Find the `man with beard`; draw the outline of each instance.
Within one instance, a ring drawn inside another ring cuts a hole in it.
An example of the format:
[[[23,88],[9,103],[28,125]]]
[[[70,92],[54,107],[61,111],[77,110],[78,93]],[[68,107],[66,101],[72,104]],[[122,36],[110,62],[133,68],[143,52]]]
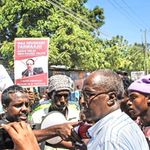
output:
[[[0,122],[0,124],[4,124],[10,122],[18,122],[22,121],[27,123],[28,121],[28,115],[30,111],[29,106],[29,101],[28,96],[26,92],[24,92],[23,88],[17,85],[13,85],[9,87],[2,92],[2,103],[5,113],[5,114]],[[63,140],[64,139],[69,138],[70,135],[71,137],[71,130],[73,127],[73,125],[77,125],[79,123],[66,123],[62,124],[53,126],[40,130],[35,130],[33,131],[38,141],[42,142],[43,141],[56,136],[61,136]],[[4,132],[1,129],[0,136],[0,149],[13,148],[13,143],[8,134],[9,133]]]
[[[60,112],[65,116],[66,120],[70,121],[78,121],[79,117],[79,110],[71,108],[71,104],[69,102],[70,97],[71,93],[74,89],[74,84],[73,80],[69,77],[68,76],[59,74],[60,75],[54,75],[50,77],[49,81],[48,92],[48,96],[49,96],[51,100],[51,104],[49,108],[48,112],[56,111]],[[45,144],[55,147],[60,147],[64,146],[66,147],[73,148],[72,142],[64,141],[63,141],[60,143],[55,145],[51,145],[47,143]]]
[[[69,102],[68,102],[70,98],[71,93],[74,89],[74,84],[73,80],[69,77],[65,75],[55,75],[51,77],[50,76],[49,83],[49,89],[48,94],[51,100],[51,104],[48,111],[50,112],[53,111],[57,111],[61,112],[69,121],[72,117],[73,118],[77,120],[79,119],[79,114],[77,114],[78,115],[76,116],[70,116],[70,112],[73,110],[69,109]],[[74,114],[71,115],[76,115],[76,114],[75,112]],[[78,113],[80,112],[76,112]]]
[[[140,119],[140,124],[145,135],[148,141],[148,142],[150,146],[150,75],[146,75],[135,81],[130,85],[128,89],[129,95],[129,100],[127,101],[128,111],[129,112],[131,117],[139,117]]]
[[[119,75],[108,69],[102,69],[92,73],[84,80],[83,87],[83,93],[84,99],[86,103],[86,107],[84,107],[84,113],[88,121],[93,121],[94,125],[88,129],[88,133],[91,138],[90,139],[87,145],[87,149],[90,150],[132,150],[149,150],[148,145],[144,135],[137,124],[131,119],[128,115],[121,111],[119,104],[119,100],[123,99],[124,91],[123,83]]]
[[[29,106],[29,102],[28,95],[24,93],[24,92],[23,88],[17,85],[12,85],[14,86],[11,86],[4,90],[2,94],[2,103],[5,114],[3,117],[2,121],[7,122],[24,121],[25,121],[26,123],[28,114],[30,111]]]

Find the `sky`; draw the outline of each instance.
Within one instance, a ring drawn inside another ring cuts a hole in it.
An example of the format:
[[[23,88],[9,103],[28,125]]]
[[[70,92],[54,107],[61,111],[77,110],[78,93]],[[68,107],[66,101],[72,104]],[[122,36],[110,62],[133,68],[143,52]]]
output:
[[[100,7],[104,9],[105,23],[100,29],[99,29],[101,33],[101,37],[104,39],[111,39],[112,36],[121,35],[131,44],[135,43],[145,43],[146,38],[146,42],[150,43],[150,0],[87,0],[89,1],[85,4],[89,9],[93,9],[94,7],[98,5]]]

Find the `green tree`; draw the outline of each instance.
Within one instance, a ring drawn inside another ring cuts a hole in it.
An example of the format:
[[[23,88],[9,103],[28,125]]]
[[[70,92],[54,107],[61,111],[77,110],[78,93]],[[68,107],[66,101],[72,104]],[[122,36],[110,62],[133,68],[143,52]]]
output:
[[[95,30],[102,26],[104,22],[103,9],[96,7],[92,10],[87,9],[85,6],[86,0],[24,0],[0,0],[0,43],[2,44],[0,50],[5,62],[3,63],[9,67],[13,67],[13,53],[14,49],[13,47],[15,38],[24,37],[50,37],[49,60],[50,64],[64,64],[72,68],[88,68],[86,69],[96,68],[99,66],[96,60],[100,59],[102,54],[95,54],[99,52],[99,48],[100,46],[96,39]],[[89,57],[88,61],[84,61],[85,57]],[[96,55],[97,59],[94,59],[95,55]]]
[[[126,58],[126,54],[128,54],[129,46],[127,41],[121,36],[115,36],[117,37],[112,37],[112,39],[104,41],[102,41],[103,49],[103,51],[102,52],[105,58],[104,57],[104,61],[102,65],[103,68],[109,68],[115,70],[122,69],[126,69],[126,65],[128,64],[128,60]]]
[[[139,70],[143,71],[142,70],[144,71],[145,67],[145,59],[144,54],[145,56],[144,51],[144,45],[140,44],[135,44],[131,46],[129,52],[128,50],[128,55],[126,57],[128,61],[129,63],[130,61],[130,65],[127,66],[127,69],[131,71],[141,71]]]

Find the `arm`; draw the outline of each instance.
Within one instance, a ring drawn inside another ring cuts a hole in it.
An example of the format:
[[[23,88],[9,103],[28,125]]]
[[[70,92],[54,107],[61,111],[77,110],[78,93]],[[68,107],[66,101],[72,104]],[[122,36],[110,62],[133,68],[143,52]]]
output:
[[[53,126],[49,127],[45,129],[39,130],[34,130],[34,133],[37,138],[39,142],[41,142],[48,139],[52,138],[56,136],[61,136],[62,140],[62,141],[56,144],[52,144],[51,146],[57,148],[68,148],[66,149],[74,150],[75,146],[76,141],[77,142],[82,144],[80,145],[83,145],[83,143],[80,138],[74,130],[72,130],[75,126],[79,125],[79,122],[73,122],[75,123],[68,122],[70,123],[66,123]]]
[[[61,141],[60,143],[56,144],[48,144],[52,147],[57,148],[64,148],[67,149],[65,148],[72,150],[74,150],[74,146],[72,142],[70,141],[63,141],[65,140]]]
[[[14,150],[27,150],[25,149],[32,150],[40,150],[39,146],[38,145],[37,141],[33,133],[31,127],[30,129],[30,125],[29,125],[24,122],[12,122],[14,123],[4,124],[6,125],[2,124],[1,126],[8,132],[12,139],[14,143]]]
[[[54,137],[57,136],[62,136],[60,137],[64,140],[69,139],[69,138],[71,135],[71,131],[73,127],[78,125],[78,122],[68,122],[70,123],[65,123],[57,125],[51,126],[47,128],[39,130],[35,130],[33,131],[38,141],[41,142]]]

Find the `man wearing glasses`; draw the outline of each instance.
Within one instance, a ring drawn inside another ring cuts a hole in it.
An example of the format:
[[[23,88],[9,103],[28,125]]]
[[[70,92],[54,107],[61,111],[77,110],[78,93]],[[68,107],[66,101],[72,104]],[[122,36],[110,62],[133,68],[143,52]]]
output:
[[[25,69],[22,73],[22,77],[26,77],[35,75],[43,73],[43,69],[40,67],[34,67],[35,61],[34,60],[30,58],[31,59],[27,59],[26,64],[27,67],[26,70]]]
[[[121,79],[117,74],[112,71],[108,69],[103,69],[94,72],[89,75],[84,81],[83,86],[83,93],[84,99],[86,103],[86,107],[84,107],[84,113],[86,117],[87,121],[91,121],[96,123],[88,130],[89,137],[90,136],[91,137],[89,142],[87,145],[87,149],[90,150],[145,150],[149,150],[148,145],[146,140],[142,132],[138,126],[130,117],[120,110],[119,102],[118,101],[122,99],[124,94],[124,89],[123,84]]]

